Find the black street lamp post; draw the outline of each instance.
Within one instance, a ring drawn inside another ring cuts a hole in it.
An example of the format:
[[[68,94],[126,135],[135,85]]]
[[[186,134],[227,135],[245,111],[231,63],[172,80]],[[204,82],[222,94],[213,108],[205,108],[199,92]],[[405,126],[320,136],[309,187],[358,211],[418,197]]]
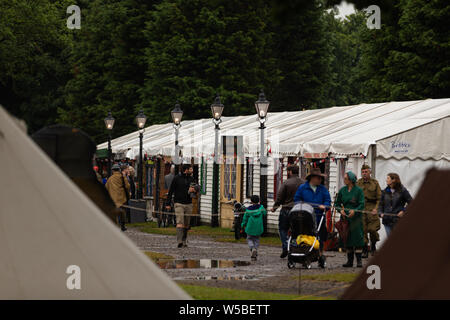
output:
[[[139,148],[138,174],[139,183],[138,194],[137,193],[138,199],[142,199],[143,197],[143,160],[142,156],[143,150],[143,137],[144,127],[147,120],[147,118],[144,113],[142,109],[141,109],[139,113],[136,117],[136,121],[139,131],[139,139],[140,143]]]
[[[175,151],[174,162],[176,166],[175,167],[175,172],[176,176],[178,174],[180,170],[179,169],[180,160],[179,155],[179,147],[178,143],[179,129],[181,126],[181,120],[183,115],[183,111],[181,110],[179,102],[177,101],[175,105],[175,107],[171,112],[172,120],[173,122],[173,126],[175,130]]]
[[[219,132],[220,128],[219,126],[222,121],[221,117],[224,107],[224,106],[220,101],[220,97],[217,93],[214,103],[211,105],[211,109],[213,117],[213,122],[215,125],[215,137],[214,154],[213,173],[212,206],[212,212],[211,227],[218,227],[219,225],[218,217],[219,211],[219,163]]]
[[[111,175],[111,157],[112,153],[111,146],[111,133],[113,129],[115,121],[115,120],[112,116],[111,112],[109,110],[108,115],[104,120],[106,128],[108,131],[108,179]]]
[[[260,180],[260,201],[263,206],[267,209],[267,158],[265,150],[264,133],[266,119],[269,106],[270,102],[266,100],[263,90],[262,89],[259,98],[255,103],[256,110],[260,124]],[[264,218],[264,235],[268,234],[267,233],[267,214]]]

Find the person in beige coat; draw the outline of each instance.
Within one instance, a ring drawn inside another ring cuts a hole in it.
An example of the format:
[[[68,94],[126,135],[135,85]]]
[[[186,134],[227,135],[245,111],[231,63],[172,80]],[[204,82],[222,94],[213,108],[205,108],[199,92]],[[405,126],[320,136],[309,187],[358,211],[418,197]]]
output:
[[[113,173],[107,181],[105,186],[109,193],[117,208],[119,208],[121,212],[118,217],[120,227],[122,231],[126,231],[125,222],[125,210],[122,205],[126,205],[130,197],[130,185],[127,178],[125,176],[127,171],[123,170],[121,173],[119,165],[115,164],[112,168]]]

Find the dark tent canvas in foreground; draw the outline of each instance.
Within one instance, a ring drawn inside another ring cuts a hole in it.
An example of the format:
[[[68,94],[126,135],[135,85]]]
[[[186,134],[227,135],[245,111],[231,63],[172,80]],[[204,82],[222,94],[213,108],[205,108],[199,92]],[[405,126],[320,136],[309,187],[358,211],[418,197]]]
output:
[[[126,237],[44,152],[34,143],[0,105],[0,165],[3,169],[0,188],[0,299],[172,299],[191,299],[188,295],[165,273],[140,251],[130,239]],[[79,268],[79,286],[74,289],[71,275],[74,266]]]
[[[430,169],[416,197],[408,208],[407,216],[398,224],[389,238],[375,257],[370,260],[360,275],[348,290],[343,294],[342,299],[450,299],[450,170],[444,170]],[[369,290],[367,286],[367,280],[371,275],[366,272],[369,265],[377,265],[380,269],[381,288]]]

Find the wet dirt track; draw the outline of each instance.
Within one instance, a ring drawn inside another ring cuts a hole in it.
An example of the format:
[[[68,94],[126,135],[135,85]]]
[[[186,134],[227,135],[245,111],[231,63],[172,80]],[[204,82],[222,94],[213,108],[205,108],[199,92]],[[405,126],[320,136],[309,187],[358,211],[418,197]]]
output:
[[[342,264],[346,262],[345,254],[337,252],[326,252],[327,260],[327,269],[320,269],[315,261],[312,265],[312,270],[301,269],[298,263],[295,269],[287,269],[287,258],[280,259],[281,248],[262,245],[258,251],[258,260],[247,266],[240,266],[224,268],[173,268],[164,270],[171,278],[180,283],[246,290],[252,290],[291,294],[339,297],[350,283],[341,282],[298,279],[306,275],[329,273],[358,273],[362,270],[358,268],[343,268]],[[161,253],[172,256],[178,260],[197,260],[202,259],[242,261],[250,262],[250,252],[246,244],[217,242],[205,237],[194,236],[188,235],[188,248],[176,248],[175,236],[160,235],[144,233],[130,227],[125,233],[141,250]],[[367,259],[363,259],[363,263],[367,263]]]

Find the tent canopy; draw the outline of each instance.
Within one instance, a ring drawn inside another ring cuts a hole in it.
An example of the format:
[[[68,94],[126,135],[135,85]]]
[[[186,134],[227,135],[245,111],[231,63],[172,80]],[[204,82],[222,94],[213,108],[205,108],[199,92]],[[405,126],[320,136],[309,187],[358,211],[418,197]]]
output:
[[[387,159],[394,158],[398,160],[403,159],[424,159],[422,160],[432,159],[437,161],[443,159],[450,160],[450,116],[430,123],[415,129],[406,131],[396,135],[377,141],[377,156]]]
[[[2,255],[0,262],[0,299],[189,299],[188,295],[182,290],[161,270],[151,261],[101,212],[27,135],[0,105],[0,166],[4,168],[1,181],[0,198],[0,251]],[[66,273],[70,266],[76,266],[80,268],[81,289],[68,290],[67,283],[71,274]]]
[[[355,154],[367,155],[370,146],[385,138],[401,133],[450,116],[450,99],[430,99],[419,101],[408,101],[366,104],[301,111],[269,113],[266,125],[266,143],[274,155],[297,155],[301,156],[307,153],[329,153],[346,155]],[[214,126],[211,119],[183,121],[179,136],[179,144],[185,157],[211,156],[214,151]],[[256,114],[247,116],[222,117],[220,135],[242,135],[244,139],[244,155],[251,156],[259,154],[259,129]],[[148,126],[145,130],[143,144],[145,152],[153,155],[160,154],[170,156],[174,154],[174,130],[171,123]],[[137,131],[111,141],[113,151],[127,153],[131,157],[137,156],[139,148],[139,134]],[[107,147],[107,143],[98,145],[99,149]]]

